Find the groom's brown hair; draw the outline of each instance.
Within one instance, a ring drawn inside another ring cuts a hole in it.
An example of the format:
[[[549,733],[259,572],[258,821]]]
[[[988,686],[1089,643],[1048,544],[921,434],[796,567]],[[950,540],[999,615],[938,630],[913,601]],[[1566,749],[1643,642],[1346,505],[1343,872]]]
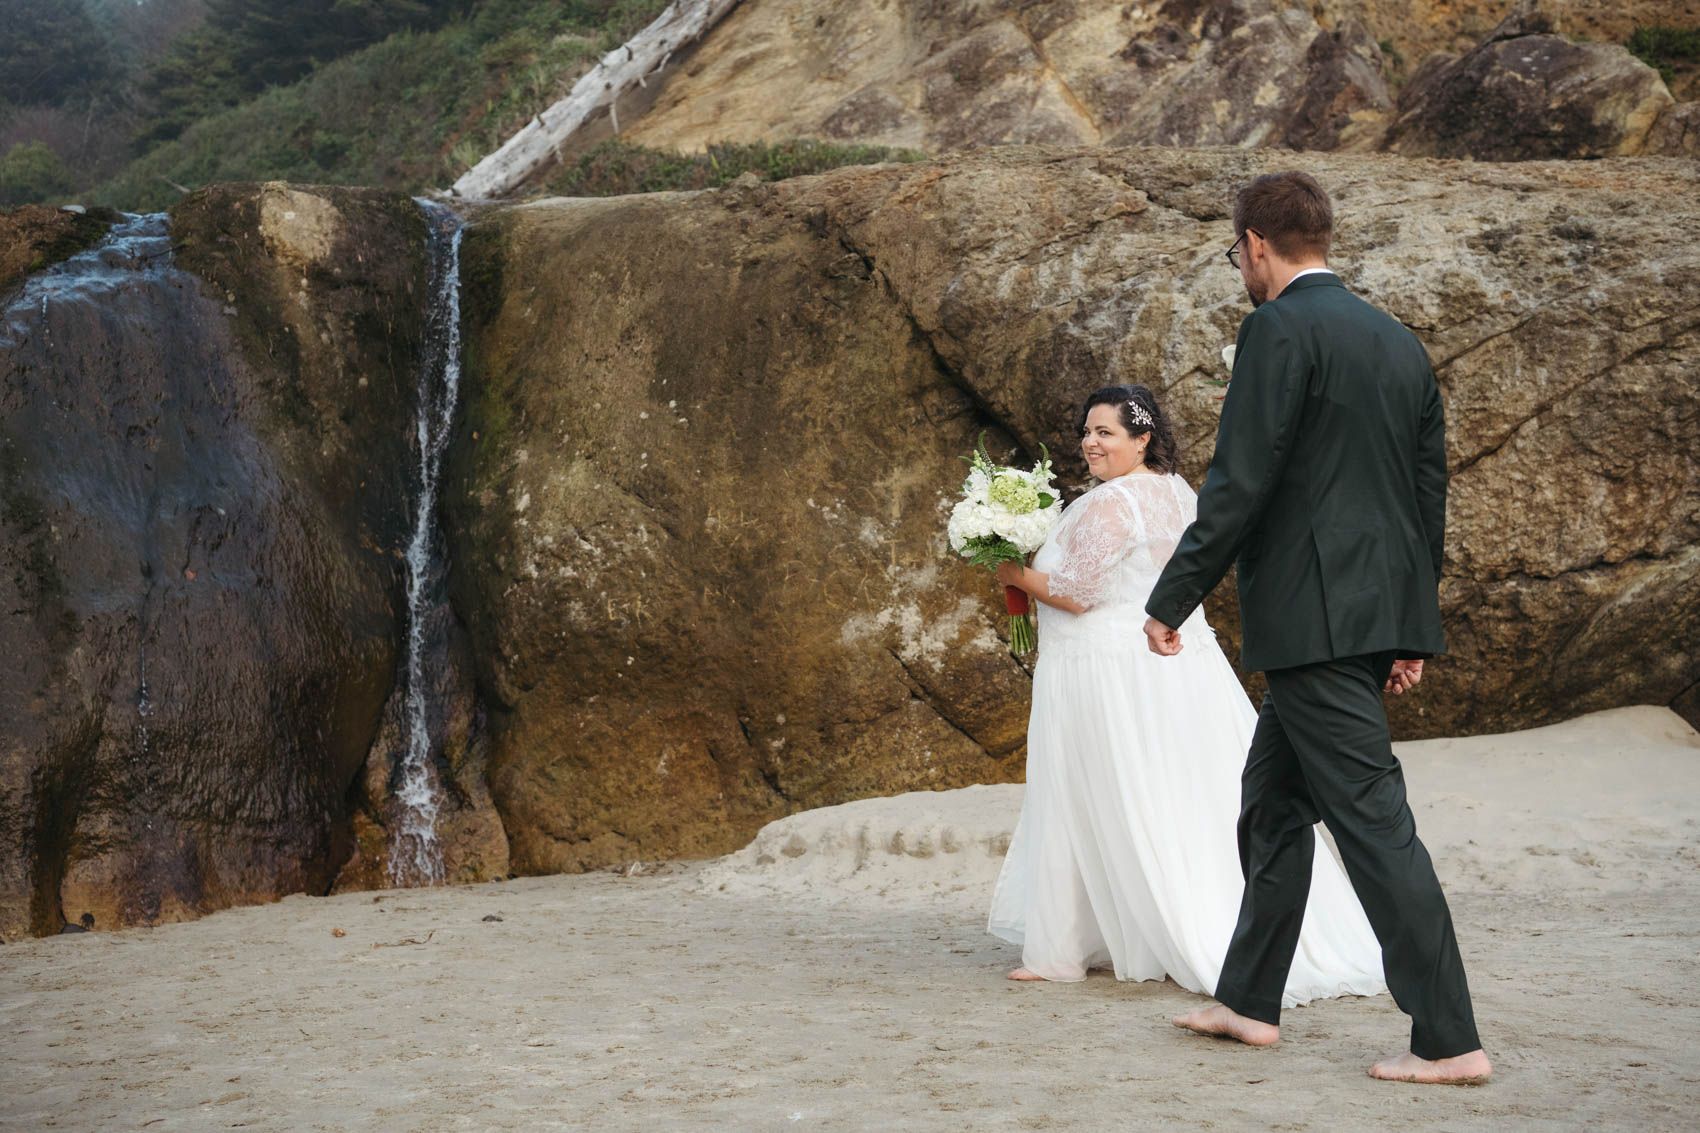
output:
[[[1290,171],[1259,176],[1239,191],[1235,204],[1234,221],[1236,236],[1243,237],[1248,229],[1254,229],[1269,241],[1278,255],[1290,261],[1306,255],[1327,256],[1333,235],[1333,212],[1328,194],[1314,178],[1303,172]]]

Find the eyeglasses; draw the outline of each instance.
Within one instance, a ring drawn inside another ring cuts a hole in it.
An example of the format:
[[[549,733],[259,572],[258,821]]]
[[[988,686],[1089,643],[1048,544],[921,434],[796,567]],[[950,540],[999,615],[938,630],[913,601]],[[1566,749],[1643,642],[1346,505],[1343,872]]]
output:
[[[1245,239],[1246,234],[1254,233],[1261,239],[1267,239],[1262,233],[1254,229],[1248,228],[1235,241],[1225,253],[1228,262],[1235,268],[1239,268],[1240,245]]]

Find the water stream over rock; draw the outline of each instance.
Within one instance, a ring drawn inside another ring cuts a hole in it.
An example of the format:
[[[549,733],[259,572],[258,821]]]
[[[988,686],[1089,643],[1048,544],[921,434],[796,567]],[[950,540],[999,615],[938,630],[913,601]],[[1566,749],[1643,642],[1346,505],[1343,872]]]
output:
[[[386,701],[404,681],[406,578],[399,552],[409,542],[418,458],[410,441],[424,351],[429,261],[420,206],[390,193],[327,187],[307,191],[276,185],[215,186],[189,196],[167,216],[121,216],[98,245],[21,279],[0,312],[0,651],[8,670],[0,689],[0,940],[92,919],[97,929],[186,919],[215,909],[330,888],[356,848],[353,788],[383,726]]]
[[[420,365],[416,438],[419,466],[412,535],[406,553],[408,614],[405,704],[405,752],[396,769],[395,797],[396,815],[387,871],[394,885],[435,884],[445,880],[443,853],[436,829],[443,792],[436,769],[428,709],[427,656],[432,652],[428,638],[434,608],[444,604],[444,563],[437,504],[442,458],[452,430],[461,372],[459,251],[463,232],[459,216],[433,201],[419,200],[430,224],[430,277],[425,345]]]

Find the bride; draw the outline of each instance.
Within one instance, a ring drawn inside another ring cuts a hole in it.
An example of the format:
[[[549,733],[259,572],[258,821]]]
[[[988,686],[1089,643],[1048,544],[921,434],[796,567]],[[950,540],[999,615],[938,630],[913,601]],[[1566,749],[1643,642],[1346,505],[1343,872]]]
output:
[[[1190,991],[1213,994],[1238,915],[1243,885],[1235,833],[1240,801],[1239,779],[1257,716],[1199,610],[1181,628],[1192,648],[1173,657],[1157,657],[1146,645],[1144,603],[1195,511],[1195,495],[1175,470],[1176,447],[1167,419],[1145,386],[1117,386],[1097,391],[1087,400],[1080,441],[1090,472],[1100,483],[1071,505],[1030,566],[1004,564],[998,581],[1022,589],[1038,602],[1039,658],[1033,676],[1025,801],[993,896],[988,931],[1022,947],[1022,963],[1010,979],[1079,981],[1090,968],[1108,966],[1124,981],[1169,978]],[[1335,995],[1372,995],[1385,990],[1379,944],[1340,866],[1319,838],[1298,950],[1285,983],[1284,1006]]]

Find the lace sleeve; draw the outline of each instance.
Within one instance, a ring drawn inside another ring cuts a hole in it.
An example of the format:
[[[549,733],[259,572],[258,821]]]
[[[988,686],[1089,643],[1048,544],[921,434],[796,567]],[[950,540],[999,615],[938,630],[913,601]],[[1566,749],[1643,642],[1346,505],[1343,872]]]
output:
[[[1098,605],[1108,593],[1115,569],[1138,542],[1138,515],[1119,491],[1107,486],[1081,498],[1074,506],[1080,512],[1066,517],[1068,524],[1063,561],[1049,574],[1048,587],[1051,595],[1071,600],[1087,610]]]
[[[1171,557],[1185,530],[1196,517],[1196,496],[1180,476],[1171,474],[1153,480],[1147,487],[1142,502],[1150,554],[1154,565],[1160,569]]]

